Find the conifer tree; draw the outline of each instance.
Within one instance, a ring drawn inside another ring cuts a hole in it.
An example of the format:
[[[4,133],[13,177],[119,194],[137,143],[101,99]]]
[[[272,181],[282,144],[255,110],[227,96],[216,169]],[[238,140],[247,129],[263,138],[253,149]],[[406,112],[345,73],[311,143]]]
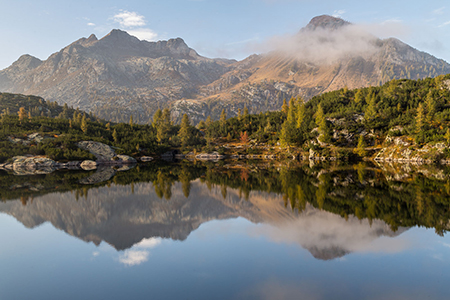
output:
[[[197,128],[200,130],[204,130],[206,127],[205,121],[201,120],[197,125]]]
[[[283,99],[283,103],[281,111],[286,115],[287,115],[288,111],[288,106],[286,100],[287,99]]]
[[[297,120],[296,127],[298,128],[302,128],[303,124],[304,126],[305,116],[305,104],[303,99],[299,97],[297,107],[298,105],[297,112]]]
[[[433,93],[431,89],[430,90],[427,95],[426,100],[426,108],[427,112],[426,119],[428,123],[431,123],[433,120],[434,116],[436,112],[436,101],[433,95]]]
[[[179,139],[180,137],[181,144],[183,148],[186,147],[189,143],[191,138],[190,121],[188,116],[186,115],[188,114],[184,114],[182,118],[180,129],[178,135]]]
[[[356,93],[354,98],[354,102],[357,104],[361,102],[362,102],[362,101],[364,98],[362,89],[358,89]]]
[[[377,113],[376,110],[376,98],[375,94],[371,91],[368,96],[367,103],[368,103],[365,110],[364,115],[366,122],[368,122],[374,119]]]
[[[224,109],[223,108],[220,116],[220,126],[222,134],[225,134],[226,130],[226,125],[227,115]]]
[[[87,132],[88,128],[87,119],[86,121],[86,117],[84,114],[81,121],[81,126],[80,126],[82,131],[85,133]]]
[[[166,107],[162,112],[160,123],[157,128],[157,139],[159,143],[161,143],[166,139],[167,139],[170,129],[171,123],[170,116],[170,112]]]
[[[156,129],[160,125],[162,118],[162,113],[161,109],[158,109],[155,113],[153,117],[153,121],[152,126]]]
[[[319,135],[320,133],[319,140],[320,142],[327,143],[331,140],[330,131],[328,127],[326,118],[325,118],[323,110],[321,104],[319,104],[318,107],[316,114],[316,117],[315,121],[319,128]]]
[[[20,123],[22,124],[22,122],[26,116],[27,115],[24,107],[20,107],[18,113]]]
[[[417,110],[417,114],[415,119],[416,125],[416,131],[419,132],[423,130],[425,124],[426,114],[425,116],[425,111],[423,107],[422,103],[419,103]]]
[[[132,128],[133,126],[133,115],[130,115],[129,124]]]
[[[115,143],[118,143],[119,140],[118,135],[116,129],[114,129],[113,132],[112,136]]]
[[[360,135],[358,141],[356,152],[360,157],[365,157],[367,153],[366,149],[365,151],[366,145],[363,135]]]

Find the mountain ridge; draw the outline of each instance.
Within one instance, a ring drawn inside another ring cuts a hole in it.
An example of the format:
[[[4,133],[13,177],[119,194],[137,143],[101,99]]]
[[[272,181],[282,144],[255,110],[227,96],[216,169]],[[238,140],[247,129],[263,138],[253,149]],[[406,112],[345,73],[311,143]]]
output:
[[[355,88],[381,84],[390,80],[402,78],[417,79],[450,73],[450,65],[444,61],[424,52],[415,49],[395,38],[382,40],[362,31],[350,22],[331,16],[324,15],[315,17],[294,36],[284,41],[273,51],[258,55],[252,55],[241,61],[207,58],[200,55],[180,38],[154,42],[142,41],[124,31],[115,29],[100,39],[93,35],[77,40],[43,61],[28,55],[22,56],[8,68],[0,71],[0,91],[41,96],[50,101],[56,101],[94,113],[100,117],[117,122],[127,122],[131,114],[137,123],[149,123],[156,109],[171,107],[173,121],[178,122],[186,112],[195,124],[209,116],[217,120],[223,108],[229,117],[237,115],[239,110],[248,107],[251,113],[255,113],[279,109],[284,99],[300,96],[307,100],[322,93],[343,88]]]

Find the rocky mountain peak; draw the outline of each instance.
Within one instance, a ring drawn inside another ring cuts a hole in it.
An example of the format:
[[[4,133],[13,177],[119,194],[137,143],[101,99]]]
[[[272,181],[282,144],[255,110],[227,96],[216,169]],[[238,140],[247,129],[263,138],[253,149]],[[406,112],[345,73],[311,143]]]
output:
[[[84,44],[86,45],[90,45],[98,41],[98,40],[95,34],[92,34],[88,37],[89,38],[85,40]]]
[[[109,43],[107,44],[113,43],[121,45],[129,43],[137,43],[141,41],[137,38],[129,34],[125,31],[118,29],[113,29],[112,31],[101,39],[99,41],[103,43]]]
[[[335,30],[347,25],[350,25],[351,23],[344,20],[340,18],[331,16],[329,15],[320,15],[322,16],[317,16],[311,19],[309,23],[305,28],[308,30],[315,30],[318,28],[326,29],[331,30]]]
[[[13,63],[11,67],[15,68],[17,70],[24,71],[33,69],[37,67],[42,64],[41,60],[35,57],[28,54],[27,54],[20,56],[18,60]]]

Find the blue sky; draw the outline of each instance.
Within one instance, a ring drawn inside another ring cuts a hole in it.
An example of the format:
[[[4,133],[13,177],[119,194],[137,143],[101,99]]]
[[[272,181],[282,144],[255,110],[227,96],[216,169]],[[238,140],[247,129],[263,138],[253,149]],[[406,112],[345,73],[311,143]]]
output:
[[[323,14],[335,15],[353,23],[366,25],[374,33],[381,37],[397,37],[414,47],[450,62],[450,4],[448,0],[406,1],[380,0],[376,1],[346,0],[348,1],[326,0],[170,0],[161,1],[145,0],[112,1],[96,0],[59,1],[49,0],[0,0],[3,15],[0,19],[0,69],[7,67],[22,54],[29,54],[43,59],[81,37],[87,37],[93,32],[99,39],[115,28],[123,29],[142,39],[155,40],[182,37],[188,45],[204,56],[242,59],[251,54],[261,50],[257,47],[273,37],[293,34],[308,23],[312,17]]]

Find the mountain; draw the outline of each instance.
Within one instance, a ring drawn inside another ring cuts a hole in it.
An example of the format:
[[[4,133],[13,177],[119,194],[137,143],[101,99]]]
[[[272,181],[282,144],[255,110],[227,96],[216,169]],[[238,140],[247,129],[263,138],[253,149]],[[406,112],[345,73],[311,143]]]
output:
[[[98,41],[94,34],[87,38],[83,38],[71,44],[60,51],[51,55],[47,60],[42,61],[25,54],[9,67],[0,72],[0,91],[39,95],[48,100],[53,100],[86,110],[116,121],[124,121],[132,113],[137,121],[146,122],[157,108],[166,106],[173,99],[188,97],[196,91],[197,86],[206,85],[216,80],[230,69],[229,65],[235,61],[220,59],[210,59],[199,56],[196,51],[188,47],[184,41],[180,38],[156,42],[141,41],[121,30],[114,30]]]
[[[386,223],[380,220],[360,220],[354,216],[349,216],[348,220],[334,214],[309,206],[299,215],[284,206],[283,196],[253,191],[247,200],[240,197],[239,190],[228,188],[226,196],[218,185],[209,190],[207,185],[197,180],[191,183],[190,195],[187,199],[183,194],[181,183],[174,184],[170,200],[158,198],[152,183],[139,183],[132,186],[114,185],[90,190],[84,199],[77,200],[76,194],[72,192],[48,194],[42,197],[37,197],[25,205],[20,200],[0,202],[0,212],[12,216],[29,228],[34,228],[46,222],[59,229],[86,242],[92,242],[98,245],[102,242],[106,242],[118,250],[128,249],[145,239],[154,238],[168,238],[182,241],[203,224],[213,220],[225,220],[240,217],[261,225],[246,233],[251,236],[261,235],[277,243],[295,244],[310,251],[312,255],[318,259],[327,260],[337,258],[353,252],[368,251],[374,246],[378,251],[396,244],[395,240],[383,246],[376,241],[383,236],[394,237],[404,232],[406,228],[400,228],[397,232],[393,232]]]
[[[241,61],[204,58],[192,49],[180,38],[156,42],[141,41],[121,30],[113,30],[99,41],[94,35],[76,41],[43,61],[28,55],[22,56],[9,67],[0,72],[0,91],[39,95],[51,101],[56,101],[91,112],[105,119],[127,122],[131,113],[136,122],[147,123],[158,108],[171,107],[173,120],[179,121],[184,113],[189,114],[195,123],[210,115],[217,120],[223,108],[232,117],[247,105],[251,113],[279,109],[284,99],[299,96],[309,99],[316,95],[345,87],[354,88],[381,84],[395,78],[417,79],[450,73],[450,65],[444,61],[413,48],[395,38],[379,39],[358,26],[338,18],[324,15],[313,18],[308,25],[292,37],[275,39],[269,43],[272,50],[264,54],[251,56]]]

